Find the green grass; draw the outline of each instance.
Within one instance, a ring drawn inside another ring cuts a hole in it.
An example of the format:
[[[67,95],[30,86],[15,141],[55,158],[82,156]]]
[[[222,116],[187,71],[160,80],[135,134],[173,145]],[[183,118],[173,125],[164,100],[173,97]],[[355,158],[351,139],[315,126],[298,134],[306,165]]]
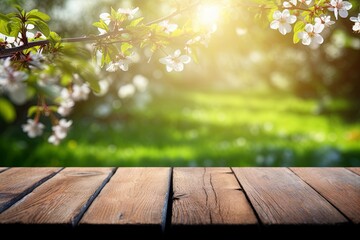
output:
[[[332,102],[326,114],[314,114],[317,104],[314,100],[301,100],[295,97],[245,93],[188,91],[184,92],[175,91],[153,97],[153,101],[143,110],[123,110],[106,118],[95,119],[85,114],[81,120],[75,120],[68,138],[58,147],[48,144],[45,137],[34,140],[28,139],[18,126],[8,126],[0,137],[0,150],[3,156],[0,165],[11,166],[360,166],[360,121],[347,121],[339,113],[347,110],[349,104],[340,100]]]

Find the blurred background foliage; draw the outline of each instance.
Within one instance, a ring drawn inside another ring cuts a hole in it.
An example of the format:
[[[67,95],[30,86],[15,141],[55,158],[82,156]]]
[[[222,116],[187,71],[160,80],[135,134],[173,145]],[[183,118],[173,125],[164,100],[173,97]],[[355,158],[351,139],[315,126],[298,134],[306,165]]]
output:
[[[259,9],[241,6],[225,8],[229,4],[235,5],[237,1],[222,1],[223,14],[217,23],[218,27],[207,47],[198,52],[200,62],[186,65],[184,73],[167,73],[158,61],[162,53],[157,54],[148,63],[148,51],[140,52],[138,63],[131,65],[129,72],[105,73],[99,74],[99,80],[106,78],[113,82],[106,96],[92,96],[89,101],[79,104],[71,116],[75,122],[68,137],[58,148],[46,143],[46,137],[32,140],[23,133],[20,126],[26,119],[26,106],[18,107],[18,120],[10,124],[0,121],[0,151],[4,154],[0,165],[15,166],[232,166],[360,166],[360,36],[351,32],[352,23],[347,19],[340,19],[325,35],[325,43],[317,49],[293,44],[291,34],[284,36],[269,28],[269,23],[259,17]],[[53,17],[49,26],[63,37],[70,37],[97,34],[97,29],[91,26],[102,12],[109,12],[110,6],[114,8],[139,6],[146,22],[156,19],[172,12],[178,4],[187,4],[192,1],[159,0],[149,1],[134,0],[122,1],[113,0],[21,1],[3,0],[0,6],[1,13],[11,11],[11,4],[17,2],[28,9],[37,8]],[[131,98],[119,98],[118,89],[140,75],[149,81],[147,90],[133,93]],[[178,21],[183,23],[196,16],[196,10],[182,14]],[[351,1],[353,6],[349,16],[357,16],[360,7],[358,1]],[[211,1],[217,5],[221,1]]]

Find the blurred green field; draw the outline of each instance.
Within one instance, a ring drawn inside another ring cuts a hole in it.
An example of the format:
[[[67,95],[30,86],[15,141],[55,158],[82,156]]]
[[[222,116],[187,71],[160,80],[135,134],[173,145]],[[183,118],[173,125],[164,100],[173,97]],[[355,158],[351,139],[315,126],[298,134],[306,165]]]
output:
[[[31,140],[16,126],[8,126],[0,132],[1,166],[360,166],[360,122],[344,118],[351,107],[349,103],[340,100],[334,101],[327,105],[327,110],[319,114],[318,103],[312,100],[302,100],[292,96],[231,92],[188,91],[169,91],[165,94],[154,95],[151,102],[142,110],[120,108],[118,112],[107,117],[95,118],[85,112],[77,113],[68,138],[57,147],[47,143],[45,137]]]

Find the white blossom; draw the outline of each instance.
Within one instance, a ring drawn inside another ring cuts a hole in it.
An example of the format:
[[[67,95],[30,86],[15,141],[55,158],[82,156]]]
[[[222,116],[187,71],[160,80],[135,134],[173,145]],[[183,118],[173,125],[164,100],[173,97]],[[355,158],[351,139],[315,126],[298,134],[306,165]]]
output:
[[[48,142],[53,144],[55,145],[59,145],[59,144],[61,140],[57,135],[53,133],[48,139]]]
[[[359,12],[358,17],[351,17],[350,19],[353,23],[354,21],[354,24],[352,28],[353,31],[356,32],[360,33],[360,14]]]
[[[167,33],[171,33],[175,31],[178,27],[178,25],[176,24],[170,24],[168,20],[165,20],[159,23],[159,25],[163,27],[165,32]]]
[[[334,24],[336,22],[332,21],[331,20],[331,16],[321,15],[320,17],[316,17],[315,20],[315,24],[322,24],[326,26],[324,27],[328,27]]]
[[[287,1],[284,1],[283,3],[283,7],[288,8],[290,8],[297,5],[297,0],[291,0]]]
[[[127,84],[122,86],[121,86],[118,91],[118,96],[121,98],[126,98],[130,97],[134,95],[136,90],[134,85],[132,84]]]
[[[279,29],[279,32],[284,35],[291,32],[292,30],[291,24],[295,23],[297,19],[295,15],[291,15],[288,9],[286,9],[281,12],[277,10],[277,11],[274,12],[273,16],[274,20],[271,22],[270,27],[273,29]]]
[[[90,92],[90,89],[87,83],[80,85],[75,84],[74,86],[73,84],[71,96],[74,101],[87,100],[88,96]]]
[[[334,12],[334,13],[336,20],[338,19],[338,15],[340,15],[340,17],[345,18],[348,16],[348,10],[350,10],[352,6],[352,5],[350,2],[341,0],[331,0],[330,5],[331,6],[327,9]]]
[[[63,100],[62,100],[60,104],[60,106],[59,106],[57,111],[60,115],[65,117],[65,116],[69,115],[72,110],[73,106],[74,108],[75,103],[72,99],[68,98]]]
[[[52,127],[53,133],[48,140],[56,145],[58,145],[54,142],[57,142],[59,140],[64,139],[67,135],[69,129],[72,124],[72,122],[71,120],[67,121],[66,119],[60,119],[58,123],[59,124]],[[52,140],[49,139],[51,138]],[[52,137],[53,136],[55,137]]]
[[[107,31],[101,28],[98,28],[98,30],[100,34],[104,34],[108,32]]]
[[[44,56],[40,53],[35,53],[37,54],[31,53],[30,54],[30,60],[29,62],[30,68],[34,68],[34,67],[39,69],[43,69],[43,65],[42,63],[44,60]]]
[[[128,71],[129,67],[129,63],[130,65],[133,61],[133,58],[135,53],[133,53],[129,56],[121,57],[121,59],[115,62],[111,61],[108,66],[106,70],[106,71],[110,72],[114,72],[120,69],[124,71]]]
[[[108,13],[102,13],[99,15],[100,19],[102,19],[105,23],[105,24],[109,25],[111,21],[111,15]]]
[[[324,29],[324,25],[322,24],[316,24],[314,25],[310,24],[306,24],[305,29],[305,31],[301,32],[298,33],[298,36],[301,40],[302,38],[302,43],[305,45],[310,45],[316,46],[323,43],[324,39],[323,38],[320,34],[323,30]]]
[[[181,55],[181,51],[180,50],[176,50],[173,55],[170,55],[160,59],[159,62],[166,65],[166,70],[169,72],[173,71],[173,70],[178,72],[183,71],[184,67],[184,64],[190,63],[191,59],[189,56],[185,55]]]
[[[19,105],[21,105],[25,103],[27,99],[27,86],[24,84],[19,84],[15,87],[17,88],[12,88],[9,92],[8,90],[8,95],[11,101],[16,104]]]
[[[133,9],[126,8],[128,9],[119,8],[118,10],[118,14],[119,13],[126,15],[129,20],[133,19],[136,13],[138,12],[139,8],[140,7],[137,7]]]
[[[8,58],[4,60],[0,60],[0,87],[4,89],[9,95],[10,99],[15,103],[20,105],[24,103],[25,102],[27,97],[26,92],[26,86],[25,81],[28,77],[28,74],[22,71],[16,71],[11,67],[11,63],[10,58]]]
[[[27,133],[30,138],[34,138],[38,136],[42,135],[44,127],[46,127],[43,124],[37,121],[35,121],[32,119],[28,119],[26,124],[23,124],[22,127],[23,131]]]

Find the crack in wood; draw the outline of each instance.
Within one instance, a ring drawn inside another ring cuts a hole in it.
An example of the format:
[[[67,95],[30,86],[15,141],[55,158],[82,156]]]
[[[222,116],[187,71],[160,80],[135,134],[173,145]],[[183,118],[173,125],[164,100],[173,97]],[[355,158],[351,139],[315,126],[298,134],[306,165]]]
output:
[[[114,168],[109,174],[103,181],[102,183],[93,194],[89,197],[88,201],[84,204],[79,212],[71,221],[72,226],[74,227],[78,225],[81,219],[87,210],[91,205],[96,198],[100,193],[101,191],[110,180],[111,178],[115,173],[117,169],[118,168]],[[95,174],[93,175],[98,175],[96,174]],[[86,176],[88,176],[87,174]]]
[[[0,206],[0,213],[4,212],[6,210],[25,197],[32,192],[38,187],[53,177],[64,169],[65,168],[60,168],[59,170],[52,173],[36,182],[32,185],[19,194],[14,198],[7,202],[1,205]],[[7,170],[6,168],[5,172]],[[8,169],[10,169],[9,167]]]

